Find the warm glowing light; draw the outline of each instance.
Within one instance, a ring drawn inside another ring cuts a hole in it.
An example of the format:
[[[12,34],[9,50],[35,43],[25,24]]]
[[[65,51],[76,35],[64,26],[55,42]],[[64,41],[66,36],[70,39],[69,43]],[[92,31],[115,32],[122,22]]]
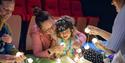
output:
[[[97,38],[93,38],[92,41],[93,43],[97,43],[98,39]]]
[[[65,43],[60,43],[60,45],[65,47]]]
[[[88,33],[91,31],[89,28],[85,28],[85,32]]]
[[[85,49],[89,49],[90,48],[88,44],[87,43],[84,47]]]
[[[33,63],[33,59],[31,58],[29,58],[27,59],[28,63]]]
[[[16,55],[16,57],[19,57],[24,54],[20,52],[17,52]]]
[[[76,52],[81,53],[83,51],[81,49],[77,49]]]
[[[61,59],[59,58],[57,58],[56,61],[56,63],[61,63]]]

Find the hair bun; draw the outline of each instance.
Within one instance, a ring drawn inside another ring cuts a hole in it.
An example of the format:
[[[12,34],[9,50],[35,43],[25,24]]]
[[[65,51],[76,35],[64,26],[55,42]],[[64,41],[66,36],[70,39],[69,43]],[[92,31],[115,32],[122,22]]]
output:
[[[38,7],[34,7],[33,12],[35,16],[38,16],[42,10]]]

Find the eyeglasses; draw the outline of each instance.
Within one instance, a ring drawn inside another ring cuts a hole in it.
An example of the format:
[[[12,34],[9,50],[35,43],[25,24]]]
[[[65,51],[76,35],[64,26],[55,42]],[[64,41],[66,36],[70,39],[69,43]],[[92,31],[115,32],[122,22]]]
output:
[[[54,25],[52,25],[52,26],[46,29],[42,29],[42,30],[44,33],[48,33],[52,30],[54,30]]]

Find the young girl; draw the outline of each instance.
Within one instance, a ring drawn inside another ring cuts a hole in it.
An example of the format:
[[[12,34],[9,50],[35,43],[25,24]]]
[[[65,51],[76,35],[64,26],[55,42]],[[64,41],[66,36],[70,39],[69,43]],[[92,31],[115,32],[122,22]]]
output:
[[[74,26],[72,22],[71,23],[71,18],[66,16],[63,16],[63,18],[61,18],[58,20],[57,21],[55,25],[56,25],[56,31],[57,35],[58,39],[57,37],[58,44],[63,46],[64,48],[62,55],[65,56],[66,55],[72,58],[74,57],[76,53],[76,49],[79,49],[82,44],[86,41],[86,36],[82,33],[76,30],[76,28],[74,28]],[[68,18],[70,19],[67,19]]]

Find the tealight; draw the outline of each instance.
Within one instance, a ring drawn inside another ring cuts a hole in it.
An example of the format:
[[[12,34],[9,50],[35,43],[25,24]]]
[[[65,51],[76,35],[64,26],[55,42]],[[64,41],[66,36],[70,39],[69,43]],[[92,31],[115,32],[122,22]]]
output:
[[[85,27],[85,32],[88,33],[91,31],[88,27],[86,29]]]
[[[33,59],[31,58],[29,58],[27,59],[28,63],[33,63]]]
[[[84,46],[85,49],[89,49],[90,48],[88,44]]]
[[[16,55],[16,57],[19,57],[24,54],[20,52],[17,52]]]
[[[93,38],[92,41],[93,43],[97,43],[98,39],[97,38]]]
[[[65,47],[65,43],[60,43],[60,45]]]
[[[57,58],[56,61],[56,63],[61,63],[61,59],[59,58]]]
[[[77,49],[76,52],[81,53],[83,51],[81,49]]]

